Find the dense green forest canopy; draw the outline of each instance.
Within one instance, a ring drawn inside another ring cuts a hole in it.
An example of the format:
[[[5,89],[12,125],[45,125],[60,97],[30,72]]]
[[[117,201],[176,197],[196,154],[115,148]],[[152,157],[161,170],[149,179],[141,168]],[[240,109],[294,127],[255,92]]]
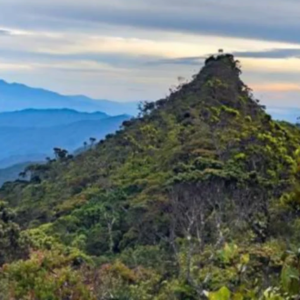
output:
[[[299,187],[300,173],[299,129],[291,124],[273,121],[240,78],[240,65],[232,55],[222,54],[207,59],[203,68],[189,83],[182,84],[165,99],[141,105],[139,117],[124,122],[120,130],[76,157],[58,157],[44,165],[29,168],[31,180],[6,183],[0,191],[1,202],[0,211],[0,262],[2,269],[0,280],[0,299],[100,299],[131,300],[214,299],[224,300],[235,299],[297,299],[300,292],[300,191]]]

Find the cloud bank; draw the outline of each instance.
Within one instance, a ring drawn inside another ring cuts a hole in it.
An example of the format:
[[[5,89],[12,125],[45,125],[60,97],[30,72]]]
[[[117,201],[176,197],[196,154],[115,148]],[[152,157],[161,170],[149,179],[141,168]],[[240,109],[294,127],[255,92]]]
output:
[[[160,98],[165,95],[178,76],[189,78],[201,67],[204,58],[221,48],[236,55],[241,61],[244,68],[244,78],[255,88],[257,96],[261,97],[264,103],[277,106],[288,103],[294,107],[300,107],[300,92],[299,88],[300,76],[300,18],[300,4],[298,0],[254,0],[250,2],[234,0],[161,0],[85,0],[43,0],[0,0],[0,76],[7,80],[23,82],[30,85],[43,87],[70,94],[85,94],[100,98],[108,98],[122,101]]]

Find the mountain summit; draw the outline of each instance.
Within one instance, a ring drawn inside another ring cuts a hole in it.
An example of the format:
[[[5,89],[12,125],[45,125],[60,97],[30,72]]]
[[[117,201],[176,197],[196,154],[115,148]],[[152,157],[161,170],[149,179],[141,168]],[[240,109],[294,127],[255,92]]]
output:
[[[14,222],[21,227],[22,235],[17,230],[13,240],[17,251],[9,254],[2,249],[4,272],[10,279],[8,287],[14,291],[17,300],[33,295],[58,295],[55,299],[68,295],[70,299],[222,299],[286,299],[299,294],[299,262],[296,248],[300,241],[298,233],[299,219],[299,151],[300,133],[298,127],[273,121],[253,97],[249,89],[240,79],[240,63],[231,55],[222,54],[208,58],[202,70],[188,83],[181,85],[166,98],[153,103],[145,103],[138,118],[125,121],[122,129],[74,158],[69,158],[58,150],[56,159],[43,166],[36,165],[27,167],[25,174],[31,181],[21,180],[5,184],[0,192],[1,198],[9,203],[0,210],[15,210]],[[29,265],[36,275],[28,277],[26,272]],[[49,286],[40,286],[44,281],[51,282]],[[43,296],[37,296],[38,299],[48,299]],[[13,226],[4,222],[6,227]]]

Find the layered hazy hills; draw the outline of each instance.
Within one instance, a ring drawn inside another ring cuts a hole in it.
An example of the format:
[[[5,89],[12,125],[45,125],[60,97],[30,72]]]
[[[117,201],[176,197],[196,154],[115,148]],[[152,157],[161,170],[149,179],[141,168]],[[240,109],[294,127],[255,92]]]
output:
[[[52,153],[53,147],[60,147],[73,151],[82,145],[84,141],[88,141],[91,136],[99,140],[109,133],[112,133],[118,129],[123,122],[130,117],[126,115],[122,115],[120,116],[102,118],[95,120],[84,119],[69,123],[58,125],[43,127],[39,127],[37,124],[33,127],[0,126],[0,138],[3,142],[4,147],[1,148],[0,153],[0,159],[10,156],[23,155],[34,153]],[[53,112],[49,114],[54,117]]]
[[[98,139],[103,138],[106,134],[111,133],[118,129],[124,120],[128,119],[130,115],[136,115],[138,104],[134,102],[123,103],[105,100],[97,100],[84,96],[67,96],[40,88],[34,88],[18,83],[9,83],[0,79],[0,138],[4,142],[4,146],[0,151],[0,169],[10,167],[16,164],[15,171],[20,164],[28,162],[43,161],[46,156],[50,156],[54,147],[66,148],[71,152],[82,147],[83,142],[87,140],[91,137]],[[1,172],[5,175],[5,169]]]
[[[124,114],[112,117],[102,112],[86,113],[68,109],[50,109],[44,110],[28,109],[21,111],[0,113],[0,138],[2,142],[2,146],[0,150],[0,169],[6,168],[10,168],[7,173],[12,174],[11,170],[11,166],[17,164],[13,170],[17,170],[23,163],[40,161],[44,161],[47,156],[52,156],[54,147],[66,149],[71,153],[77,149],[82,147],[84,142],[89,143],[89,138],[102,139],[108,134],[116,131],[124,121],[131,117]],[[4,178],[5,170],[3,170],[1,178]],[[12,179],[12,176],[7,177]]]
[[[67,108],[85,112],[91,112],[100,111],[110,115],[118,115],[123,114],[136,115],[137,111],[137,102],[128,102],[124,103],[105,100],[98,100],[79,95],[75,96],[67,96],[43,89],[34,88],[18,83],[9,83],[3,80],[0,80],[0,112],[22,110],[30,108],[37,109],[60,109]]]
[[[80,112],[70,109],[46,109],[42,110],[34,109],[28,109],[24,110],[11,112],[0,112],[0,127],[14,127],[31,128],[36,127],[36,128],[56,126],[65,125],[76,122],[84,120],[90,120],[88,121],[106,119],[111,117],[105,113],[101,112],[85,113],[87,112]]]

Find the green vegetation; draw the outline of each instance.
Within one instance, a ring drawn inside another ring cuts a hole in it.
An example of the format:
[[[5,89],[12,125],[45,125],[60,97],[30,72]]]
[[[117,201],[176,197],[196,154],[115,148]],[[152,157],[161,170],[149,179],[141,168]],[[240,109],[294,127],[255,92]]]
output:
[[[12,165],[13,166],[2,169],[0,167],[0,186],[1,188],[2,184],[8,181],[12,181],[19,177],[20,171],[24,170],[27,166],[31,165],[33,163],[27,162],[23,163]]]
[[[299,128],[286,123],[274,122],[264,111],[241,80],[239,63],[230,55],[221,55],[206,60],[205,66],[191,82],[180,86],[168,98],[142,105],[139,117],[123,123],[122,129],[75,157],[60,156],[44,165],[26,168],[31,172],[31,182],[21,181],[5,184],[0,191],[0,196],[7,204],[2,206],[0,224],[0,254],[2,269],[0,276],[0,299],[51,299],[179,300],[207,299],[216,300],[269,300],[296,299],[300,293],[300,192],[299,188],[300,172]],[[7,219],[6,215],[15,214],[13,219]]]

